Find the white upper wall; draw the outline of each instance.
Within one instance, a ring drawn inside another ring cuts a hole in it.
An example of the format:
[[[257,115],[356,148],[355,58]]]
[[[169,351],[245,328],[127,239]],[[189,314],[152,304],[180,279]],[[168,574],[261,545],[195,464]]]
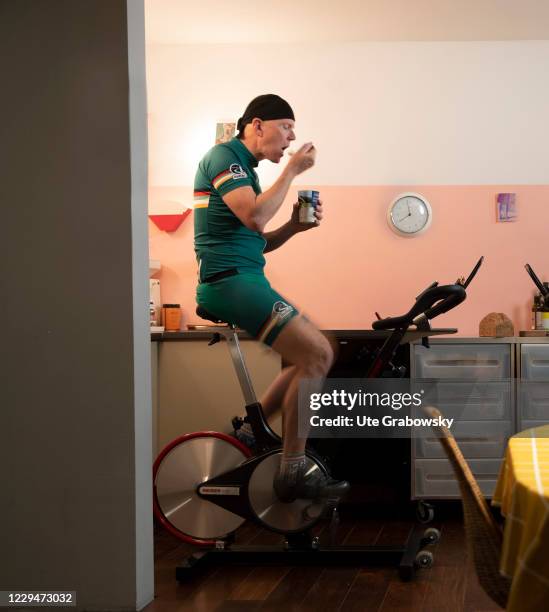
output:
[[[312,139],[319,149],[317,164],[307,175],[307,183],[321,185],[416,184],[546,184],[549,180],[549,160],[546,144],[549,140],[549,78],[549,41],[316,43],[293,45],[147,45],[147,63],[151,185],[192,185],[198,160],[213,145],[216,121],[238,119],[251,97],[272,91],[287,98],[295,110],[298,143]],[[258,167],[264,187],[278,175],[280,169],[266,162]]]
[[[246,0],[204,0],[192,2],[185,0],[146,0],[146,28],[147,42],[169,44],[310,42],[428,40],[432,41],[465,40],[536,40],[549,38],[549,2],[542,0],[337,0],[277,0],[276,4],[269,0],[255,0],[253,4]]]

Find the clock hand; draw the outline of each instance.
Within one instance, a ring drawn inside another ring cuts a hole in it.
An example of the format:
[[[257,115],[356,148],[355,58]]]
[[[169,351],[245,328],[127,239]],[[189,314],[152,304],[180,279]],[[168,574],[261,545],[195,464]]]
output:
[[[408,214],[403,217],[399,219],[397,219],[397,222],[401,222],[402,221],[408,217],[411,216],[411,212],[408,213],[410,214]]]

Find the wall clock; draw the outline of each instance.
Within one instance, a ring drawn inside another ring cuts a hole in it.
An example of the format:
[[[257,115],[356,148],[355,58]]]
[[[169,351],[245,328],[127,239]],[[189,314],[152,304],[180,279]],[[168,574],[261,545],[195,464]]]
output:
[[[432,209],[426,198],[419,194],[410,192],[398,195],[390,204],[387,214],[387,218],[389,225],[398,235],[411,237],[423,233],[430,225],[432,221]]]

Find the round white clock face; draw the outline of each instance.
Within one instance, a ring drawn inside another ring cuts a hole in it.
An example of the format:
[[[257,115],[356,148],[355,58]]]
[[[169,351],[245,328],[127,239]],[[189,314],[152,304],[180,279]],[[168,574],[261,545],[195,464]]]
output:
[[[387,216],[388,222],[391,228],[400,235],[409,236],[417,235],[425,231],[429,226],[432,220],[432,211],[430,205],[424,197],[418,194],[412,193],[405,193],[398,196],[390,205]]]

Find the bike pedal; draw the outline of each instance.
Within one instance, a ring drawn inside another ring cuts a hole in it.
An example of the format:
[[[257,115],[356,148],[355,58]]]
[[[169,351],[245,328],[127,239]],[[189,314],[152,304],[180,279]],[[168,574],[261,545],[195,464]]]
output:
[[[233,428],[235,432],[239,430],[243,425],[244,424],[244,420],[242,417],[236,416],[232,419],[231,423]]]

